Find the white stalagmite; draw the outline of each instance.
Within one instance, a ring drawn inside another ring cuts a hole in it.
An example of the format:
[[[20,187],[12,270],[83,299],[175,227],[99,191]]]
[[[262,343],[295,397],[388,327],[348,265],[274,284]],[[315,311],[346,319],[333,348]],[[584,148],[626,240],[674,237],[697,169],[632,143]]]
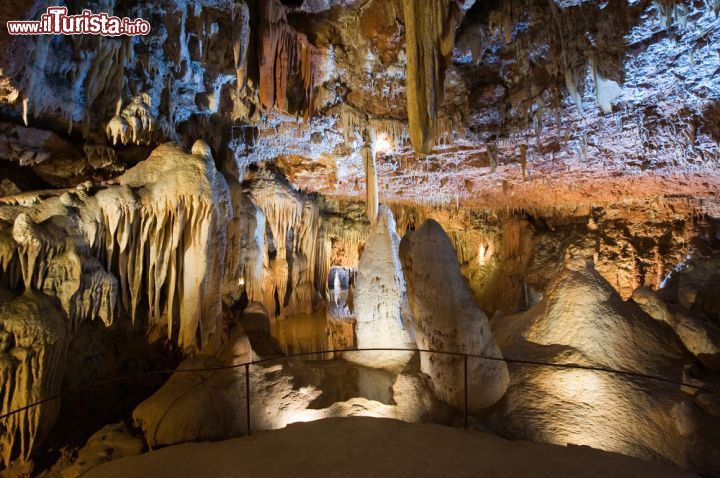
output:
[[[356,331],[356,344],[358,348],[398,348],[403,349],[414,348],[415,344],[411,334],[409,318],[402,318],[403,304],[406,300],[405,282],[398,252],[400,239],[396,233],[395,221],[389,208],[381,205],[377,223],[370,231],[358,268],[355,293]],[[413,352],[361,352],[345,354],[345,358],[357,363],[376,368],[402,369],[412,356]]]
[[[450,240],[440,225],[433,220],[427,220],[417,231],[408,233],[403,239],[399,250],[408,289],[408,298],[414,320],[417,345],[422,349],[475,354],[490,357],[503,358],[500,350],[490,330],[488,319],[477,304],[465,279],[462,275],[455,251]],[[504,362],[479,359],[471,359],[468,363],[468,393],[471,398],[469,405],[471,410],[483,409],[497,402],[506,391],[509,381],[508,370]],[[464,402],[463,387],[463,366],[461,358],[435,354],[421,354],[421,370],[432,378],[439,398],[456,407],[462,407]]]

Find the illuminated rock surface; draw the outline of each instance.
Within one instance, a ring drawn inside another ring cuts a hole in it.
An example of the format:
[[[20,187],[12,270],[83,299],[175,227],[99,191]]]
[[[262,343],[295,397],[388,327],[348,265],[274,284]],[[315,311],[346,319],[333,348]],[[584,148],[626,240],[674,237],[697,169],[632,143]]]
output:
[[[577,369],[561,369],[517,364],[510,367],[512,380],[507,394],[490,415],[498,430],[527,439],[559,444],[569,443],[585,445],[648,459],[663,459],[705,474],[716,473],[720,464],[712,451],[720,438],[713,430],[718,425],[717,418],[705,413],[692,402],[699,390],[640,377]],[[707,385],[687,371],[692,359],[670,326],[647,315],[631,301],[624,302],[588,262],[576,259],[570,261],[550,285],[543,300],[527,312],[513,316],[496,318],[493,322],[493,332],[506,356],[549,363],[561,363],[625,371],[663,378],[677,383],[688,382],[700,387]]]

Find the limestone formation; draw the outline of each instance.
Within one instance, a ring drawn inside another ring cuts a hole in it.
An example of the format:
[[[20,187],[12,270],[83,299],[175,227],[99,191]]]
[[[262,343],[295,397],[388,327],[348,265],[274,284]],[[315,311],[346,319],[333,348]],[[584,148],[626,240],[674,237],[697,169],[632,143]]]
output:
[[[419,348],[448,352],[457,352],[497,358],[503,357],[492,334],[487,317],[477,305],[467,284],[461,273],[452,244],[440,225],[432,220],[427,220],[420,228],[404,236],[400,248],[400,255],[408,289],[408,297],[414,320],[416,340]],[[507,366],[502,362],[475,358],[468,362],[469,406],[475,411],[496,403],[505,393],[509,380]],[[431,377],[439,398],[456,407],[462,407],[464,403],[464,375],[462,359],[424,352],[421,356],[421,369]]]
[[[493,412],[496,428],[520,437],[556,443],[585,445],[648,459],[663,459],[700,472],[717,469],[718,461],[709,451],[718,438],[704,432],[706,426],[716,420],[693,405],[694,390],[670,383],[639,377],[572,368],[568,369],[517,364],[511,367],[512,380],[507,394]],[[493,320],[493,331],[505,355],[540,362],[606,368],[659,377],[678,383],[689,379],[683,369],[693,361],[671,326],[647,315],[632,301],[624,302],[586,260],[569,261],[549,287],[543,300],[526,313]]]
[[[655,319],[662,321],[670,325],[682,342],[685,347],[705,365],[716,370],[720,370],[720,328],[708,320],[694,316],[688,311],[678,310],[673,313],[663,301],[652,291],[643,287],[636,290],[632,296],[632,300],[636,303],[649,315]]]
[[[259,59],[259,95],[261,104],[267,111],[275,107],[281,111],[287,110],[292,113],[310,114],[314,99],[314,91],[318,74],[318,54],[305,35],[299,33],[287,24],[286,7],[278,0],[269,0],[260,3],[260,20],[258,33],[262,50]],[[301,91],[299,97],[290,96],[290,93],[297,90]]]
[[[332,417],[365,416],[395,418],[416,423],[429,421],[436,417],[446,417],[446,412],[433,396],[427,378],[414,375],[383,375],[384,390],[372,390],[378,377],[364,372],[362,367],[355,368],[343,362],[329,370],[321,366],[314,368],[311,362],[278,361],[277,365],[272,363],[252,365],[250,375],[251,406],[250,417],[253,432],[283,428],[291,423],[317,420]],[[246,414],[246,400],[244,367],[195,374],[188,372],[194,368],[207,368],[222,367],[223,363],[212,357],[205,356],[186,360],[164,386],[135,409],[133,415],[135,422],[143,431],[146,441],[151,447],[198,441],[226,439],[245,435],[247,431]],[[316,377],[336,373],[336,380],[318,383]],[[384,402],[373,399],[372,395],[390,395]]]
[[[138,455],[145,451],[145,445],[143,439],[135,434],[124,422],[105,426],[90,437],[85,445],[78,451],[77,456],[71,465],[58,471],[59,478],[76,478],[82,476],[90,470],[111,461]]]
[[[395,232],[396,226],[391,211],[385,206],[380,206],[377,223],[371,230],[358,266],[355,294],[356,333],[356,345],[358,349],[379,348],[393,348],[406,349],[415,347],[415,342],[412,337],[412,325],[411,318],[403,315],[403,303],[407,300],[406,295],[405,281],[398,253],[400,239]],[[410,352],[377,352],[353,353],[343,355],[348,359],[364,365],[379,368],[401,369],[414,353]]]
[[[51,298],[39,292],[28,290],[22,295],[17,297],[0,287],[0,398],[0,414],[5,414],[59,393],[65,369],[65,357],[69,343],[69,326]],[[0,458],[5,466],[15,459],[25,462],[29,460],[31,454],[48,434],[60,410],[60,401],[54,400],[22,411],[2,420],[0,439]]]
[[[448,59],[454,46],[455,30],[460,12],[455,0],[430,0],[423,2],[417,2],[413,0],[403,0],[406,35],[407,75],[407,109],[411,141],[416,151],[425,154],[430,153],[438,135],[438,116],[443,101],[445,88],[444,83]]]
[[[139,405],[133,412],[134,423],[142,429],[147,443],[152,447],[195,441],[217,440],[241,435],[245,433],[244,400],[245,394],[240,375],[244,374],[243,368],[199,373],[184,373],[184,370],[211,368],[218,368],[223,364],[213,357],[199,356],[182,362],[176,373],[152,396]]]

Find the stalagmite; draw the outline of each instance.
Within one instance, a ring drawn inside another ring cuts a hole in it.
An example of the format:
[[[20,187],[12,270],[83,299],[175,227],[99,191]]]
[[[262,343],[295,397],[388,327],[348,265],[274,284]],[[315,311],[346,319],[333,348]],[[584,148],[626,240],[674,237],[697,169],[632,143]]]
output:
[[[356,332],[356,344],[358,348],[414,348],[415,344],[412,338],[409,317],[403,317],[403,304],[406,300],[405,283],[398,253],[398,249],[400,240],[396,233],[396,227],[392,212],[385,206],[381,206],[378,217],[377,224],[372,228],[358,267],[355,295],[355,310],[357,319]],[[368,366],[378,368],[402,369],[412,355],[412,352],[374,352],[372,353],[353,353],[344,355],[346,359]]]
[[[502,354],[490,330],[488,319],[477,305],[465,279],[461,274],[455,251],[450,240],[438,223],[427,219],[419,229],[406,235],[400,244],[400,256],[408,290],[408,299],[414,320],[416,340],[419,348],[481,355],[501,358]],[[506,391],[509,380],[508,370],[503,362],[475,359],[468,362],[469,395],[473,398],[469,405],[471,409],[477,410],[490,406],[499,400]],[[462,362],[459,358],[433,354],[421,354],[421,370],[431,376],[439,398],[456,407],[463,407],[463,377]]]
[[[716,391],[720,364],[720,258],[720,202],[718,42],[720,0],[585,1],[581,0],[236,0],[139,2],[110,0],[90,3],[109,13],[147,20],[151,31],[140,35],[0,35],[0,413],[63,391],[62,416],[45,449],[38,445],[56,419],[57,401],[0,422],[0,459],[16,461],[0,471],[10,475],[91,436],[96,418],[108,423],[140,402],[133,417],[145,436],[132,441],[157,446],[246,434],[244,369],[188,374],[190,367],[251,365],[252,430],[332,416],[367,415],[460,424],[467,378],[468,422],[512,439],[576,443],[673,462],[700,476],[720,476],[720,395]],[[98,440],[82,453],[65,453],[49,475],[78,473],[62,469],[71,459],[104,461],[123,454]],[[43,2],[11,0],[2,4],[9,19],[46,21]],[[667,377],[671,383],[574,366],[612,368]],[[70,443],[63,434],[77,411],[81,413]],[[534,361],[566,363],[567,369],[540,367]],[[375,349],[367,353],[327,352],[355,347]],[[409,351],[419,348],[450,352],[450,356]],[[320,350],[318,357],[277,357]],[[154,374],[181,365],[173,377]]]
[[[367,117],[363,114],[359,113],[356,109],[349,107],[345,107],[341,109],[339,116],[339,126],[344,136],[345,141],[350,142],[354,140],[359,131],[363,133],[368,123]],[[364,138],[364,134],[360,134],[360,138]]]
[[[406,35],[407,75],[407,108],[410,127],[410,139],[416,151],[425,154],[430,153],[438,135],[437,118],[443,101],[445,72],[447,61],[454,45],[455,30],[460,14],[455,0],[431,0],[420,2],[413,0],[403,0]]]

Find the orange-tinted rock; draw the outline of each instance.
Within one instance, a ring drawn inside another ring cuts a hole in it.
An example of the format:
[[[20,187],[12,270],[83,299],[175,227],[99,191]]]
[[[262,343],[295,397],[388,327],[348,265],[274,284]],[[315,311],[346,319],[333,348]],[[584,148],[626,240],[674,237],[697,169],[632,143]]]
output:
[[[266,110],[275,109],[292,113],[309,114],[312,103],[316,62],[312,56],[316,55],[315,48],[304,34],[299,33],[287,24],[286,9],[278,0],[260,1],[260,13],[259,34],[260,38],[259,67],[259,97],[261,106]],[[299,97],[288,97],[289,90],[300,92]]]
[[[431,152],[437,133],[437,118],[444,94],[444,76],[450,54],[454,45],[456,27],[459,16],[459,12],[453,0],[432,0],[424,2],[418,2],[414,0],[403,0],[406,34],[407,76],[407,109],[410,126],[410,135],[413,146],[417,152],[426,154]]]

